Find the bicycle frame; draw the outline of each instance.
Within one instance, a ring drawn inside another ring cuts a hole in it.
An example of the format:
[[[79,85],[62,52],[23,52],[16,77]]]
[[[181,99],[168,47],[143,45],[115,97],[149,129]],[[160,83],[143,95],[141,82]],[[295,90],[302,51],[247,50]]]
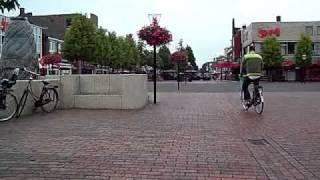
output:
[[[250,91],[248,92],[252,95],[251,102],[252,105],[256,105],[257,102],[256,101],[257,96],[263,96],[263,95],[262,91],[263,91],[263,87],[259,85],[255,85],[252,83],[249,85],[253,85],[253,91],[248,90]],[[240,98],[243,103],[244,100],[244,93],[242,87],[243,83],[243,79],[241,77],[240,82]],[[264,101],[263,97],[262,97],[261,101],[263,102]],[[260,90],[261,87],[262,90]]]
[[[31,78],[28,82],[28,84],[24,91],[24,93],[27,93],[27,98],[29,94],[30,94],[32,98],[36,101],[37,101],[41,98],[39,97],[37,97],[33,92],[32,85],[31,84],[32,80]]]

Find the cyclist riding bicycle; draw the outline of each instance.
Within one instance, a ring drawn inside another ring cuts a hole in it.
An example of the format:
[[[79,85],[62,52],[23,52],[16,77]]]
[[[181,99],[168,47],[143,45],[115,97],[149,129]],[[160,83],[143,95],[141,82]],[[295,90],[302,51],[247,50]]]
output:
[[[253,45],[249,47],[249,53],[245,55],[243,60],[241,64],[240,75],[243,79],[242,90],[244,94],[244,99],[246,103],[247,106],[251,106],[251,99],[250,94],[248,88],[251,83],[254,83],[254,85],[259,85],[259,82],[263,74],[262,75],[263,64],[263,60],[261,56],[259,54],[255,53],[255,49]]]

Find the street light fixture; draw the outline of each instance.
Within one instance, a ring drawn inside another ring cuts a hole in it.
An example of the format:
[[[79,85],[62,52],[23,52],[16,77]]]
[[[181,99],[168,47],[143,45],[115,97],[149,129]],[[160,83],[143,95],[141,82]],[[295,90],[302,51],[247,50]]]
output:
[[[304,54],[303,56],[302,54],[302,59],[305,61],[307,58],[308,57]]]

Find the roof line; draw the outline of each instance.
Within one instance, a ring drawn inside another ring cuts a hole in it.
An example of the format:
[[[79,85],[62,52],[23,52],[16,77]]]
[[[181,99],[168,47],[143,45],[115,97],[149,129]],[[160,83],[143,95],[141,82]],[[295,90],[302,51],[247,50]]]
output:
[[[28,17],[39,17],[54,16],[61,16],[76,15],[80,15],[91,14],[96,15],[93,13],[68,13],[64,14],[51,14],[43,15],[39,15],[25,16]]]
[[[37,15],[25,16],[28,17],[39,17],[54,16],[62,16],[73,15],[77,15],[82,13],[71,13],[69,14],[53,14],[41,15]]]
[[[278,24],[285,23],[316,23],[314,22],[320,23],[320,19],[319,21],[288,21],[274,22],[253,22],[250,24],[263,23],[280,23]]]

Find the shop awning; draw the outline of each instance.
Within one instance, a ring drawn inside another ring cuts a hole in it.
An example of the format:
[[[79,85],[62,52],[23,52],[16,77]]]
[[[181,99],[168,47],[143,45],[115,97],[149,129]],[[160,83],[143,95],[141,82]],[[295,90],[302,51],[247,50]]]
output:
[[[214,68],[226,68],[233,69],[240,68],[240,64],[236,62],[226,61],[222,61],[218,62],[219,63],[213,65]]]

